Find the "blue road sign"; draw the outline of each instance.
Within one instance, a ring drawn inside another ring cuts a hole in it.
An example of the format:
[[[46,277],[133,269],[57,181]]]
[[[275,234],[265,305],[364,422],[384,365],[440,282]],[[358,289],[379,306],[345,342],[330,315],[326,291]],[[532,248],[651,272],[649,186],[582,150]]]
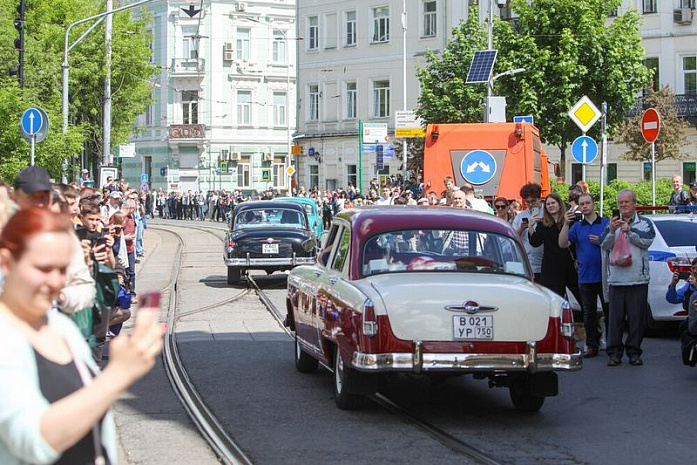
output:
[[[384,150],[382,145],[378,144],[376,147],[376,157],[377,169],[380,170],[384,169]]]
[[[534,119],[532,115],[527,115],[523,116],[516,116],[513,118],[513,122],[516,123],[528,123],[532,125],[534,125]]]
[[[161,167],[160,170],[160,174],[162,177],[166,176],[167,172],[167,168],[165,167]]]
[[[40,132],[44,124],[45,124],[44,119],[39,109],[35,108],[28,108],[23,114],[21,118],[21,127],[24,132],[29,135],[34,135]]]
[[[474,185],[480,185],[489,182],[495,175],[497,168],[497,164],[495,159],[490,153],[483,150],[475,150],[468,153],[463,159],[460,166],[460,170],[463,177],[466,181]]]
[[[573,157],[580,163],[584,164],[591,163],[598,156],[598,145],[595,140],[594,140],[588,136],[583,135],[576,138],[572,144],[571,149]]]
[[[141,183],[147,183],[149,182],[149,178],[148,174],[144,174],[146,173],[142,174],[141,175]]]

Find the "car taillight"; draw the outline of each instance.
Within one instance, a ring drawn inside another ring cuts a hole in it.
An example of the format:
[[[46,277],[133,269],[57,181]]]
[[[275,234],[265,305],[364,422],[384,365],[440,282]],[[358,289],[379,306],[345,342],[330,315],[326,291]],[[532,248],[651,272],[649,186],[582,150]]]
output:
[[[227,248],[228,250],[232,250],[233,249],[235,245],[232,239],[229,238],[227,241]]]
[[[363,319],[363,335],[371,337],[377,335],[378,331],[378,325],[376,319],[374,307],[372,300],[368,299],[364,302]]]
[[[573,312],[571,307],[569,303],[565,301],[562,305],[561,316],[561,320],[560,331],[563,336],[569,338],[573,338],[574,334],[573,319]]]
[[[669,268],[672,273],[678,272],[679,273],[691,273],[691,263],[689,259],[680,257],[672,257],[667,260],[667,264]]]

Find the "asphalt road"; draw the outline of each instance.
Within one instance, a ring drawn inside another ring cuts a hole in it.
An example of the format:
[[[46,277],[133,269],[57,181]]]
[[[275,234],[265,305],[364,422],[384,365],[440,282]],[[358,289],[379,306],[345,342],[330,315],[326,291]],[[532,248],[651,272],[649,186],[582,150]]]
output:
[[[526,464],[600,464],[697,463],[697,454],[687,429],[696,415],[697,371],[681,365],[677,338],[665,336],[645,339],[644,367],[624,365],[607,368],[604,356],[585,361],[582,371],[560,375],[560,396],[548,399],[539,414],[522,414],[513,409],[506,388],[489,389],[486,380],[475,380],[470,376],[437,381],[410,375],[392,376],[383,383],[381,392],[416,415],[505,463]],[[325,368],[312,375],[298,373],[293,366],[293,342],[263,306],[253,292],[228,305],[184,317],[178,327],[178,343],[187,371],[206,402],[256,464],[292,463],[471,463],[463,456],[452,451],[423,432],[373,403],[356,412],[339,411],[332,400],[332,376]],[[213,235],[176,227],[180,225],[200,227],[205,224],[192,222],[165,222],[187,238],[180,285],[182,311],[190,311],[237,295],[245,286],[227,287],[220,243]],[[284,275],[274,275],[260,279],[274,303],[284,309]],[[171,235],[149,229],[148,234],[157,235],[163,243],[173,240]],[[153,458],[143,463],[170,463]],[[211,463],[207,456],[197,463]],[[169,389],[165,384],[156,389]]]

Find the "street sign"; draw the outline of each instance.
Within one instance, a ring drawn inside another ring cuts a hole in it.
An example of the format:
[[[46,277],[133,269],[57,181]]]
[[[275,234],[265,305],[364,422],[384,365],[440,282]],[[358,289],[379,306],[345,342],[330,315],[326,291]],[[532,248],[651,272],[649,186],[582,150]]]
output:
[[[265,182],[270,182],[271,180],[271,170],[268,168],[262,168],[262,181]]]
[[[652,143],[655,142],[659,134],[661,125],[660,120],[660,116],[658,112],[653,108],[648,108],[643,114],[641,122],[641,129],[642,135],[646,142]]]
[[[572,155],[579,163],[586,164],[593,162],[598,154],[598,145],[594,139],[584,135],[575,139],[571,147]]]
[[[127,144],[123,144],[119,145],[118,150],[118,158],[136,158],[136,143],[129,143]]]
[[[295,168],[291,166],[288,166],[285,171],[288,176],[293,176],[295,173]]]
[[[149,190],[149,186],[147,182],[143,182],[142,184],[141,182],[140,191],[143,192],[148,192]]]
[[[161,167],[160,170],[160,175],[163,177],[165,177],[167,173],[167,167]]]
[[[366,142],[378,141],[382,143],[388,141],[387,123],[363,123],[363,140]]]
[[[527,123],[533,125],[534,125],[534,119],[532,115],[527,115],[523,116],[516,116],[513,118],[513,122],[516,123]]]
[[[376,157],[377,169],[380,170],[384,169],[384,157],[383,146],[379,143],[376,147]]]
[[[30,136],[35,135],[39,133],[44,123],[44,118],[38,108],[28,108],[23,114],[21,118],[21,128],[24,133]]]
[[[142,184],[143,183],[148,183],[149,181],[149,175],[145,173],[142,173],[140,179]]]
[[[463,177],[466,181],[474,185],[481,185],[490,181],[496,173],[497,165],[495,158],[489,152],[482,150],[475,150],[468,153],[463,159],[460,166],[460,170]]]
[[[426,133],[425,129],[421,128],[395,128],[395,137],[401,138],[424,137]]]
[[[584,95],[571,109],[568,114],[581,130],[585,134],[602,115],[602,114],[595,105],[588,97]]]
[[[416,115],[414,111],[397,111],[395,114],[395,137],[425,137],[425,130],[420,119]]]

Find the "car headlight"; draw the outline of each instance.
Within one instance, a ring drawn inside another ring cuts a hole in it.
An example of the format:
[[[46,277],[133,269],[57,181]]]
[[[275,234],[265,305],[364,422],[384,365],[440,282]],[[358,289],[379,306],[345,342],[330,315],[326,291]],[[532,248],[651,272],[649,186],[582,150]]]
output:
[[[311,252],[315,250],[316,246],[316,242],[313,238],[306,240],[302,243],[302,247],[305,252]]]

